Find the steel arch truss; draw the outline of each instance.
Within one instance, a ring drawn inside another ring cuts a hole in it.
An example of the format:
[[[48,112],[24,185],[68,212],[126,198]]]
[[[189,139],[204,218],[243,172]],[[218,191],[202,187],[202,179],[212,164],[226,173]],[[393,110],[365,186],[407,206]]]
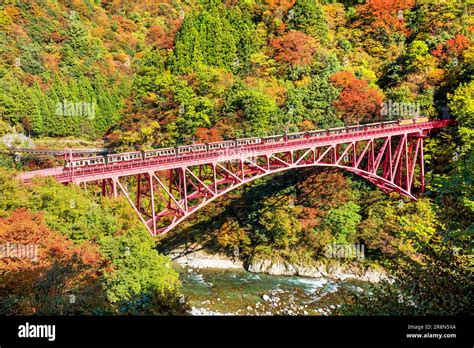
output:
[[[419,135],[401,134],[401,135],[349,141],[338,144],[316,145],[301,149],[275,152],[267,151],[259,153],[245,153],[233,158],[224,157],[211,160],[207,163],[202,163],[161,170],[150,170],[134,175],[119,175],[99,180],[102,194],[112,196],[124,195],[152,235],[169,231],[189,216],[213,200],[244,184],[263,176],[295,168],[316,166],[333,167],[344,169],[363,177],[388,193],[397,192],[414,200],[414,186],[424,191],[423,136]]]

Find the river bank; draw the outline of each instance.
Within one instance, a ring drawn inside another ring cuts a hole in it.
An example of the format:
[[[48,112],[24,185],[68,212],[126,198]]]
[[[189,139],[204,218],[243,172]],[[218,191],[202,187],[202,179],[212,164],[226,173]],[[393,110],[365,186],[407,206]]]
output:
[[[179,251],[175,251],[169,255],[173,260],[181,266],[186,268],[201,269],[243,269],[252,273],[262,273],[275,276],[298,276],[310,278],[325,278],[335,280],[346,280],[350,279],[373,283],[379,282],[384,279],[388,279],[387,273],[381,268],[369,267],[359,262],[342,262],[338,260],[330,259],[312,260],[304,264],[292,263],[282,260],[275,260],[263,258],[255,258],[246,264],[239,260],[234,258],[230,258],[222,254],[211,254],[201,250],[199,251],[185,254]]]
[[[232,259],[222,254],[210,254],[206,252],[201,250],[190,253],[185,253],[179,250],[176,250],[169,254],[173,261],[184,267],[198,269],[205,269],[209,268],[216,269],[244,269],[244,265],[242,261],[236,259]]]
[[[174,268],[179,272],[183,287],[183,292],[191,308],[188,314],[195,315],[314,315],[324,316],[332,315],[335,310],[345,302],[349,293],[363,291],[368,284],[379,281],[386,276],[384,270],[377,270],[355,263],[349,264],[334,260],[311,261],[304,265],[287,263],[281,260],[255,259],[245,264],[240,260],[220,254],[211,254],[202,250],[188,253],[183,250],[176,250],[169,254],[173,261]]]

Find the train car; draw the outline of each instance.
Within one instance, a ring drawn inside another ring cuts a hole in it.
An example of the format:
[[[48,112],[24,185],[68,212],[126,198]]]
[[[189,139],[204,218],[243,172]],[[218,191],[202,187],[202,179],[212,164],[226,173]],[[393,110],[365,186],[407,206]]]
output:
[[[148,150],[143,152],[143,158],[146,159],[156,157],[163,157],[173,155],[177,154],[176,153],[176,149],[174,148],[158,148],[160,149]]]
[[[419,124],[417,123],[422,123],[429,122],[429,121],[428,117],[419,117],[414,119],[414,123]]]
[[[286,138],[287,140],[291,140],[302,139],[307,137],[307,132],[300,132],[298,133],[294,133],[286,134]]]
[[[194,144],[192,148],[192,152],[198,152],[207,151],[207,144]]]
[[[365,131],[370,130],[377,129],[382,127],[382,124],[380,123],[369,123],[371,124],[367,124],[363,125]]]
[[[318,137],[325,136],[327,135],[327,131],[325,130],[316,130],[312,131],[309,131],[308,133],[308,137],[313,138]]]
[[[161,148],[163,149],[158,149],[158,154],[160,157],[167,156],[175,155],[176,153],[176,149],[174,148]]]
[[[208,150],[212,150],[228,148],[233,147],[236,145],[236,141],[234,140],[226,140],[228,141],[212,142],[207,144],[207,148]]]
[[[398,119],[398,124],[401,125],[405,125],[414,124],[414,119],[400,119],[399,121]]]
[[[262,137],[261,140],[262,143],[275,143],[280,142],[285,140],[285,136],[283,135],[276,135],[272,136]]]
[[[190,153],[194,153],[198,152],[207,151],[207,145],[205,144],[196,144],[192,145],[189,145],[179,146],[176,148],[176,152],[178,155]]]
[[[192,153],[193,147],[193,145],[186,145],[182,146],[176,147],[176,154],[181,155],[181,154]]]
[[[107,164],[109,165],[125,161],[141,160],[142,158],[142,153],[139,151],[135,151],[137,152],[133,152],[118,154],[111,154],[106,156],[107,160]]]
[[[396,125],[398,125],[398,121],[386,121],[381,123],[382,128],[390,127]]]
[[[251,138],[237,139],[236,142],[236,146],[252,145],[256,144],[260,144],[261,142],[261,138],[253,137],[255,138]]]
[[[352,132],[361,131],[365,130],[365,125],[355,125],[351,126],[347,126],[346,128],[346,132]]]
[[[336,128],[330,129],[328,131],[328,134],[334,135],[337,134],[345,133],[347,131],[346,128],[347,127],[340,127]]]
[[[76,158],[71,160],[67,160],[65,163],[65,168],[70,168],[85,167],[104,164],[107,162],[103,156],[94,156],[96,157],[80,158]]]

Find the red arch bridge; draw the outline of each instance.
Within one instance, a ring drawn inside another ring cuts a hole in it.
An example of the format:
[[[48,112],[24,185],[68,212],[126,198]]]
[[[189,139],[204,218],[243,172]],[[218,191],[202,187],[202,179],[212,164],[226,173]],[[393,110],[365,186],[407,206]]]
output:
[[[242,185],[263,176],[291,169],[316,166],[340,168],[356,174],[370,181],[386,193],[396,192],[415,200],[414,191],[424,190],[425,180],[423,152],[423,138],[433,129],[443,128],[449,124],[448,119],[428,122],[404,124],[396,122],[381,123],[326,131],[321,136],[269,142],[191,153],[176,154],[157,158],[143,158],[111,164],[104,163],[78,168],[59,167],[22,173],[19,177],[25,183],[31,183],[34,176],[51,176],[63,184],[74,183],[88,189],[87,185],[97,185],[94,189],[102,194],[115,197],[123,194],[152,235],[169,231],[189,216],[215,199]]]

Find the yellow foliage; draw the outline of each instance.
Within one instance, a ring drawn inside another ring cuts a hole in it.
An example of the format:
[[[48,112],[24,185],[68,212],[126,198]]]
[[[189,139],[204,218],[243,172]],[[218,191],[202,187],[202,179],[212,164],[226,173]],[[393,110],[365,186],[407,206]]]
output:
[[[241,228],[239,224],[236,220],[232,219],[227,219],[224,223],[220,229],[217,234],[217,240],[220,245],[225,248],[230,247],[242,245],[250,245],[250,239],[245,230]]]
[[[311,82],[311,78],[309,76],[305,75],[301,80],[298,80],[294,82],[296,87],[303,87],[309,85]]]

